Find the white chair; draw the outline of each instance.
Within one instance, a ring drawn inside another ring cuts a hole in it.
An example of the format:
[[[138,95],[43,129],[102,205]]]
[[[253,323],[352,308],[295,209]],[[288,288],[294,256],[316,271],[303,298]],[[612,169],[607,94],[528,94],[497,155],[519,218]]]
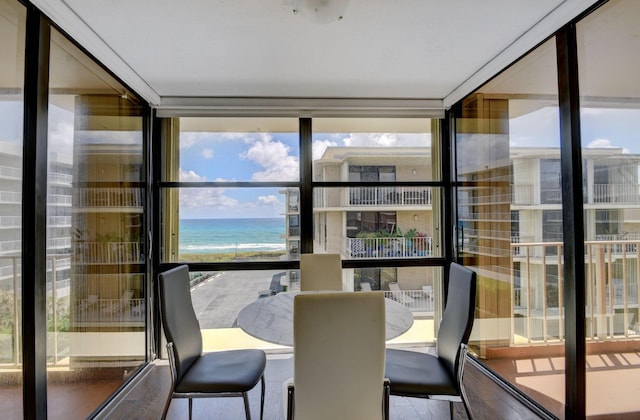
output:
[[[300,257],[300,291],[324,290],[339,291],[343,291],[342,276],[342,264],[340,254],[302,254]]]
[[[361,282],[360,285],[362,291],[372,291],[370,283],[366,282]]]
[[[294,379],[287,389],[287,420],[295,418],[309,420],[324,419],[388,419],[389,384],[384,378],[385,352],[385,305],[383,291],[371,292],[333,292],[296,295],[294,302]]]

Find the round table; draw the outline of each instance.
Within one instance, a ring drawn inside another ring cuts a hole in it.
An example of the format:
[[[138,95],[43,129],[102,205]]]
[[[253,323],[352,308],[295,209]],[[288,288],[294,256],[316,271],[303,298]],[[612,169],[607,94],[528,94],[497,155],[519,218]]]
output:
[[[238,315],[237,322],[241,329],[252,336],[269,342],[287,346],[293,346],[293,302],[296,295],[302,293],[319,293],[317,292],[284,292],[276,295],[260,299],[244,307]],[[410,310],[403,305],[386,297],[385,302],[386,315],[386,340],[397,337],[409,329],[413,323],[413,316]]]

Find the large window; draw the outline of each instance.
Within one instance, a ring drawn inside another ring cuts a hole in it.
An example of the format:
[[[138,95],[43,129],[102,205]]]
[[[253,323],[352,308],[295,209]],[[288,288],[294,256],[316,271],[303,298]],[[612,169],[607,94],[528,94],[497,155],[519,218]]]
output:
[[[478,272],[478,306],[471,342],[473,352],[500,375],[558,416],[564,415],[564,372],[562,363],[564,351],[562,295],[563,283],[559,275],[562,271],[562,209],[555,39],[546,42],[462,101],[456,123],[456,150],[458,235],[460,259]]]
[[[49,393],[48,406],[49,418],[86,417],[121,386],[128,374],[147,361],[146,315],[147,311],[146,264],[144,213],[143,112],[140,100],[59,33],[52,29],[49,103],[47,225],[47,274],[48,340],[47,344]],[[78,398],[79,391],[86,393],[83,400],[92,402],[85,404],[69,404],[69,398]]]
[[[275,261],[298,258],[297,246],[289,242],[298,241],[301,235],[299,221],[299,140],[297,118],[177,118],[172,120],[174,130],[166,130],[163,154],[162,182],[170,183],[171,188],[163,188],[162,261],[206,262]]]
[[[596,418],[609,417],[624,418],[638,417],[640,402],[631,384],[638,383],[640,363],[636,357],[640,348],[640,329],[638,321],[638,295],[640,276],[638,253],[640,242],[640,184],[639,176],[640,160],[640,29],[636,23],[640,14],[640,3],[632,0],[614,0],[602,6],[577,25],[580,92],[580,104],[582,151],[590,179],[585,197],[585,222],[593,224],[585,228],[585,248],[587,267],[586,289],[587,389],[587,416]]]
[[[21,300],[22,280],[21,276],[22,258],[21,246],[22,222],[22,159],[23,137],[23,88],[25,33],[26,12],[24,6],[13,0],[0,0],[0,172],[0,367],[0,412],[15,418],[22,418],[22,398],[21,379],[22,367]]]

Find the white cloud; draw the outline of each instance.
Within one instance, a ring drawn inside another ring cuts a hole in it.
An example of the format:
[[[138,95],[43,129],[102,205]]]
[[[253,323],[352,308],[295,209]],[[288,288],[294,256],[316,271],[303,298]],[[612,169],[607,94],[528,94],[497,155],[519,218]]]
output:
[[[314,140],[312,147],[312,159],[317,160],[321,158],[325,151],[329,147],[334,147],[339,146],[337,142],[330,140]]]
[[[209,209],[212,211],[224,210],[225,211],[231,209],[239,204],[238,200],[225,196],[225,189],[221,189],[217,188],[213,189],[208,188],[206,189],[180,189],[180,208],[191,209],[199,209],[204,208]]]
[[[202,156],[206,159],[210,159],[213,158],[214,155],[214,151],[211,149],[206,148],[208,149],[203,149],[202,154],[201,152]]]
[[[201,132],[181,132],[180,135],[179,145],[180,149],[190,148],[196,144],[201,144],[206,141],[211,140],[211,133]]]
[[[586,148],[622,148],[624,154],[625,153],[631,153],[628,149],[620,147],[615,145],[608,139],[599,138],[592,141],[587,144]]]
[[[419,133],[351,133],[349,136],[343,139],[345,146],[350,147],[429,147],[431,143],[431,136],[429,133],[425,134]]]
[[[179,168],[179,181],[182,182],[204,182],[206,181],[206,177],[198,175],[198,174],[191,170],[187,171],[185,171],[181,168]]]
[[[267,196],[259,196],[258,199],[258,203],[262,205],[272,206],[281,204],[278,198],[274,195],[269,195]]]
[[[252,180],[257,181],[293,181],[298,179],[299,175],[299,165],[297,157],[289,155],[290,148],[280,141],[274,140],[272,136],[268,134],[261,134],[258,139],[254,140],[250,148],[239,156],[242,158],[250,160],[261,166],[265,170],[256,172],[252,176]]]

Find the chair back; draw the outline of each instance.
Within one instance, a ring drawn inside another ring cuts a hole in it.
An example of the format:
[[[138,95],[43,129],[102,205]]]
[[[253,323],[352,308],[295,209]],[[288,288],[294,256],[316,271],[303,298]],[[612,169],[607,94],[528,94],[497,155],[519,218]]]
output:
[[[458,355],[462,344],[467,345],[473,324],[475,312],[476,282],[476,273],[470,269],[456,263],[451,263],[449,275],[449,285],[445,308],[437,336],[437,349],[438,357],[454,378],[458,387],[457,380],[458,365],[459,361]]]
[[[306,291],[321,290],[339,291],[343,291],[341,254],[301,254],[300,259],[300,291]]]
[[[368,292],[341,292],[302,294],[296,296],[294,302],[294,418],[307,419],[382,419],[383,386],[385,363],[385,305],[383,291]]]
[[[187,265],[183,265],[164,272],[159,275],[159,306],[164,333],[168,342],[173,342],[173,348],[175,356],[176,372],[176,383],[180,381],[185,373],[202,354],[202,337],[198,321],[193,308],[190,290],[189,273]]]

